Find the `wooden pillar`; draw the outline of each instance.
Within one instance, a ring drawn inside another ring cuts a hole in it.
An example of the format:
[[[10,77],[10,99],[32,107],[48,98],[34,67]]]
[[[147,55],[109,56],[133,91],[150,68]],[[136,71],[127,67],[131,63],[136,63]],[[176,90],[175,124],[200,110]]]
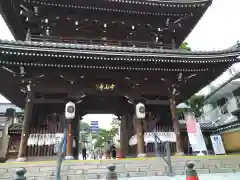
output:
[[[29,127],[30,129],[29,125],[32,118],[32,113],[33,105],[31,96],[30,92],[28,92],[26,98],[26,100],[24,112],[24,117],[22,129],[20,145],[19,150],[17,161],[26,161],[27,159],[27,153],[26,155],[28,136],[29,138]]]
[[[141,119],[137,119],[135,115],[134,116],[134,122],[136,127],[137,143],[137,156],[140,157],[145,157],[146,155],[144,151],[144,144],[145,146],[144,139],[144,121]]]
[[[135,127],[133,123],[133,118],[131,114],[128,114],[127,117],[127,126],[128,136],[127,141],[128,143],[127,154],[131,154],[133,153],[133,149],[129,144],[130,137],[131,138],[136,134]],[[134,153],[136,153],[135,151]]]
[[[71,145],[73,145],[72,141],[73,143],[72,134],[72,130],[71,121],[68,121],[67,126],[67,141],[66,150],[66,154],[65,159],[68,160],[72,160],[74,159],[73,154],[73,146]]]
[[[74,144],[75,142],[75,148],[73,144],[73,155],[74,159],[78,159],[79,149],[79,130],[80,132],[79,126],[80,128],[79,120],[79,116],[77,113],[74,119],[73,119],[71,124],[72,126],[72,137]]]
[[[120,131],[120,149],[123,157],[125,157],[127,155],[128,151],[128,146],[129,142],[128,137],[127,120],[127,117],[123,117],[121,120]]]
[[[184,153],[181,146],[182,145],[181,141],[180,130],[179,123],[176,116],[176,108],[175,95],[172,95],[171,99],[170,100],[170,108],[172,117],[172,121],[175,134],[176,134],[176,150],[177,155],[184,155]]]

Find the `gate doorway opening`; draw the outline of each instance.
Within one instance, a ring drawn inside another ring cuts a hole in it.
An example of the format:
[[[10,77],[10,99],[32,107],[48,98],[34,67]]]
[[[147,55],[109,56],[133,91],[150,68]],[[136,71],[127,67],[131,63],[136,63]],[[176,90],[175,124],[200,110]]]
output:
[[[116,115],[112,114],[86,114],[80,119],[79,126],[79,151],[79,155],[78,159],[83,159],[84,147],[86,151],[86,158],[89,159],[102,159],[106,158],[106,150],[108,142],[109,144],[109,148],[117,150],[120,146],[120,120]]]

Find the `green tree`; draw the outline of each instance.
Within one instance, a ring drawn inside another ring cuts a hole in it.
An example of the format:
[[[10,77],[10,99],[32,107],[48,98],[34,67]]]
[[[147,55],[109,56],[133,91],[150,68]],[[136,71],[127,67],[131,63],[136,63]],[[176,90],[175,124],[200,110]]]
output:
[[[96,139],[95,146],[96,147],[101,147],[105,145],[105,142],[109,140],[110,142],[111,138],[110,131],[106,130],[107,129],[102,129],[100,128],[98,133],[96,134],[94,134],[92,135],[93,139]]]
[[[90,129],[90,125],[88,123],[82,122],[80,124],[80,131],[89,131]]]
[[[191,97],[191,98],[184,102],[184,103],[191,108],[187,109],[177,109],[177,114],[180,115],[186,111],[186,110],[194,112],[195,116],[198,117],[202,115],[202,113],[203,113],[201,108],[203,104],[205,98],[206,97],[202,96],[195,95]]]
[[[81,139],[83,141],[87,141],[88,135],[89,137],[90,128],[89,124],[84,122],[80,121],[80,129],[79,127],[81,135],[82,136]]]
[[[188,43],[187,42],[183,42],[180,46],[179,49],[182,49],[187,51],[191,51],[191,48],[190,48]]]
[[[195,95],[191,97],[186,103],[187,105],[191,107],[191,109],[195,114],[196,117],[198,117],[202,115],[202,110],[201,108],[203,104],[205,98],[203,97],[205,96],[199,96]]]
[[[110,131],[110,135],[113,137],[118,134],[118,129],[120,125],[121,121],[118,119],[113,119],[112,123],[111,124],[112,127]]]

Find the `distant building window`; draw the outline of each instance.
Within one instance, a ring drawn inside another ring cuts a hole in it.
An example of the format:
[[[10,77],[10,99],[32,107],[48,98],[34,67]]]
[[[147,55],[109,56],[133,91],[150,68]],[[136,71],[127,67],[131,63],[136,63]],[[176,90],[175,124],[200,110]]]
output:
[[[229,101],[225,98],[221,98],[221,99],[217,101],[217,103],[220,108],[222,114],[227,114],[228,112],[227,106],[228,102]]]

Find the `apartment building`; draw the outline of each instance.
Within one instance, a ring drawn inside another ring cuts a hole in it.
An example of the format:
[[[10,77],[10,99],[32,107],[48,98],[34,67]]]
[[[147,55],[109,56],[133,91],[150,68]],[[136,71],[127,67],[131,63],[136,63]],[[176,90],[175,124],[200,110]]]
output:
[[[206,97],[203,108],[203,112],[204,112],[202,116],[198,118],[198,122],[210,122],[217,126],[215,133],[221,134],[224,144],[226,151],[230,153],[240,152],[240,141],[238,140],[240,137],[240,71],[235,68],[229,70],[231,76],[223,83],[219,86],[214,86],[213,84],[209,85],[210,93]]]

